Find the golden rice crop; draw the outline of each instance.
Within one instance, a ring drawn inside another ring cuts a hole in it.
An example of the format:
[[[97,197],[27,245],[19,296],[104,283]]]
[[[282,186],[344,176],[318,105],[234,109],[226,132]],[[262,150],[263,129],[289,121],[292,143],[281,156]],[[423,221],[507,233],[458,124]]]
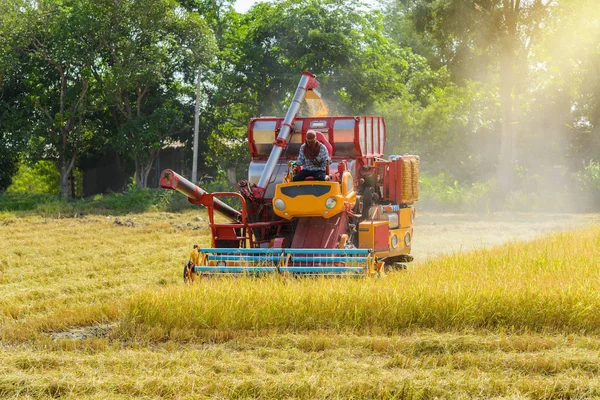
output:
[[[151,213],[114,217],[47,218],[0,214],[0,394],[0,398],[125,399],[137,398],[194,399],[235,398],[453,399],[524,398],[597,398],[600,394],[598,355],[600,345],[593,317],[595,313],[599,239],[598,228],[566,233],[528,244],[511,244],[499,248],[443,258],[409,266],[408,271],[391,274],[383,279],[314,279],[281,281],[274,277],[263,279],[207,279],[190,288],[181,283],[181,268],[194,242],[206,247],[210,241],[204,212],[180,214]],[[421,225],[420,243],[433,239]]]
[[[147,290],[134,297],[127,312],[123,329],[160,330],[166,334],[177,331],[269,331],[302,332],[314,330],[331,330],[339,332],[380,332],[388,334],[415,329],[432,329],[438,331],[450,331],[476,329],[497,329],[522,332],[600,333],[600,294],[597,289],[600,282],[600,227],[581,230],[555,234],[529,243],[512,243],[497,248],[439,258],[410,268],[406,272],[390,274],[382,279],[291,279],[217,278],[203,279],[191,287],[167,287],[160,290]]]

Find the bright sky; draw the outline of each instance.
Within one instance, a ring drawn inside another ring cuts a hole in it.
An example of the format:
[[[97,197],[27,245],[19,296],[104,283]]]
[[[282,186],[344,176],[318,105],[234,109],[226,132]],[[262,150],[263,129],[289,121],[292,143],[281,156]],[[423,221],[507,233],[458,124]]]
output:
[[[259,1],[256,0],[237,0],[235,3],[234,7],[236,11],[240,13],[244,13],[253,5]]]

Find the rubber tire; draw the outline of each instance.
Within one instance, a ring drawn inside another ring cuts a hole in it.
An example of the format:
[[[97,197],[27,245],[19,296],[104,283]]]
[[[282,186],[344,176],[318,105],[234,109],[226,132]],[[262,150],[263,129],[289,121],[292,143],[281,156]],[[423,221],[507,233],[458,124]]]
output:
[[[188,279],[188,265],[186,264],[184,265],[183,274],[183,279],[184,283],[187,283]]]

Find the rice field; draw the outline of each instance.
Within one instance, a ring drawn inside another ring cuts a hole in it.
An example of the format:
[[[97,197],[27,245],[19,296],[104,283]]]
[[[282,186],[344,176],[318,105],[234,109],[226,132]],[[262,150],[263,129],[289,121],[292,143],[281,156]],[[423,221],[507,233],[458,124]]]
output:
[[[547,223],[526,241],[486,243],[458,253],[438,248],[440,256],[431,253],[405,271],[392,273],[382,279],[203,279],[192,286],[183,286],[180,271],[193,243],[210,244],[205,214],[195,212],[179,214],[142,214],[116,217],[80,216],[73,218],[48,218],[0,213],[0,398],[147,399],[260,398],[378,398],[418,399],[441,398],[517,399],[600,398],[600,294],[600,227],[598,216],[579,216],[579,221],[593,221],[561,232],[546,233]],[[415,242],[429,240],[418,233],[439,230],[443,224],[429,226],[432,216],[416,229]],[[458,219],[449,224],[456,233],[471,222]],[[482,238],[499,227],[490,225],[479,233]],[[431,251],[415,246],[416,255]],[[478,233],[469,226],[471,236]]]

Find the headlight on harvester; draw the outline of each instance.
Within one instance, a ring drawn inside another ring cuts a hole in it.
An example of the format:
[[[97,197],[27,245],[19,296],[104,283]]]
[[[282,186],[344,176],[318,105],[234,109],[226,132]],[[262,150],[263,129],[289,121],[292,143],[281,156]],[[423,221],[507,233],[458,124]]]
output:
[[[325,204],[326,208],[331,209],[335,208],[336,204],[337,206],[337,201],[335,197],[330,197],[326,200]]]
[[[274,205],[278,210],[283,211],[286,207],[286,206],[285,202],[281,199],[275,199],[274,201]]]
[[[393,234],[391,240],[391,247],[395,249],[398,245],[399,239],[398,241],[398,236],[395,234]]]

